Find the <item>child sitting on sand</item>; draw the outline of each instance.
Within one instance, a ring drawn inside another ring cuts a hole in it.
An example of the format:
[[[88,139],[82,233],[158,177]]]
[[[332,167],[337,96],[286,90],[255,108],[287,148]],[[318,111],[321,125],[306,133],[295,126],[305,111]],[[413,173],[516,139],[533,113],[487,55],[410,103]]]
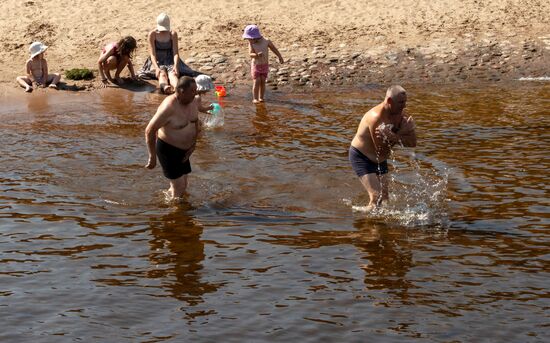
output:
[[[249,54],[251,58],[251,72],[253,80],[253,103],[264,102],[265,87],[267,76],[269,71],[268,54],[268,49],[270,49],[276,54],[279,59],[279,63],[285,63],[279,51],[270,40],[264,38],[260,33],[259,28],[255,25],[247,25],[244,30],[243,38],[248,40],[249,44]]]
[[[114,43],[108,44],[104,47],[98,60],[99,74],[103,83],[103,87],[107,86],[110,82],[120,85],[124,82],[120,77],[120,73],[127,65],[132,79],[136,79],[132,62],[132,56],[137,44],[135,39],[131,36],[127,36]],[[111,76],[110,70],[115,70],[114,80]]]
[[[59,73],[48,74],[48,67],[46,59],[44,57],[44,53],[48,47],[40,42],[33,42],[30,46],[29,50],[31,55],[30,59],[26,63],[26,76],[18,76],[16,79],[19,84],[24,87],[26,92],[33,92],[33,87],[45,87],[48,83],[50,88],[57,89],[57,84],[61,77]]]

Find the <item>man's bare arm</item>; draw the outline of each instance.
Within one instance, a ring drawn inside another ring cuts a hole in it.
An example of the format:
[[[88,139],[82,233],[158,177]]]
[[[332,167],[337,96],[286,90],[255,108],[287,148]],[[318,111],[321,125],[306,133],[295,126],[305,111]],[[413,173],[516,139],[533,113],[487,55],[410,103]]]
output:
[[[417,139],[415,129],[415,124],[413,118],[410,116],[402,118],[404,119],[400,128],[396,133],[398,140],[403,146],[408,147],[416,147]]]
[[[167,124],[169,120],[171,113],[168,106],[171,98],[166,98],[160,106],[155,114],[148,124],[145,131],[145,137],[148,151],[149,155],[148,161],[145,167],[149,169],[153,169],[156,165],[156,142],[157,134],[158,130]]]
[[[392,133],[390,128],[386,125],[382,125],[383,123],[382,119],[378,115],[367,119],[368,126],[374,146],[375,152],[377,154],[384,154],[386,150],[391,148],[391,146],[395,144],[396,139],[394,138],[395,134]]]

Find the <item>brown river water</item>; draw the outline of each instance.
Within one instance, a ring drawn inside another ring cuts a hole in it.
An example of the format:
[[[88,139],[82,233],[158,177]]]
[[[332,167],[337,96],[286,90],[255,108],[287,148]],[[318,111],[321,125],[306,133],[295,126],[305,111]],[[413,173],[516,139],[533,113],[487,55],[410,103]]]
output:
[[[85,93],[45,91],[28,94],[12,91],[0,96],[0,143],[3,152],[0,167],[0,342],[548,342],[550,338],[549,292],[550,230],[550,83],[518,82],[509,84],[464,86],[408,86],[408,110],[417,121],[418,147],[413,149],[396,148],[390,164],[392,181],[389,207],[374,214],[362,211],[368,199],[347,161],[347,148],[363,113],[381,100],[384,89],[375,85],[335,92],[271,93],[265,106],[252,106],[248,92],[236,92],[223,99],[225,126],[204,131],[193,156],[188,198],[180,204],[166,202],[163,191],[168,185],[160,169],[144,170],[147,157],[143,130],[164,96],[153,93],[111,89]]]

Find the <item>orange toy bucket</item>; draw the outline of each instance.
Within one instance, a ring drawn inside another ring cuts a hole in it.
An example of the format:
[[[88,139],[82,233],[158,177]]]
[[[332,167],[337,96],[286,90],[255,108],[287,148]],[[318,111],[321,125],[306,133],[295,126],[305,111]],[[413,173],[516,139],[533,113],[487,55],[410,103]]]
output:
[[[226,95],[226,90],[224,86],[215,86],[216,91],[215,92],[216,96],[221,97],[227,96]]]

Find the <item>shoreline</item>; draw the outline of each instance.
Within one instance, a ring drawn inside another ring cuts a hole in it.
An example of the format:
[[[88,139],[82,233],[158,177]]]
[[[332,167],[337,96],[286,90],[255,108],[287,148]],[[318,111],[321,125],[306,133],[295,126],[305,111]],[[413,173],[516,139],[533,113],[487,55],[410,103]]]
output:
[[[55,90],[47,88],[39,89],[27,94],[22,88],[0,86],[0,102],[3,107],[2,113],[8,113],[15,108],[24,108],[28,106],[34,107],[38,104],[45,104],[49,106],[66,102],[80,102],[84,104],[92,99],[101,99],[106,96],[123,99],[134,98],[146,98],[151,99],[154,110],[167,95],[162,93],[150,83],[145,82],[139,85],[135,84],[127,87],[112,86],[100,89],[92,86],[88,87],[82,82],[79,86],[83,90]],[[315,87],[286,85],[281,87],[268,86],[266,105],[275,104],[286,101],[287,97],[298,96],[305,94],[314,94],[327,95],[343,93],[366,94],[378,94],[377,100],[382,97],[390,83],[370,83],[362,82],[358,83]],[[461,81],[457,83],[444,82],[438,83],[429,83],[412,81],[401,84],[412,97],[419,92],[438,92],[442,89],[467,89],[474,91],[485,89],[492,89],[499,92],[525,87],[532,90],[538,87],[548,88],[550,84],[550,78],[537,79],[489,81]],[[213,91],[206,94],[206,101],[211,102],[241,104],[249,104],[251,109],[257,107],[252,102],[251,83],[234,83],[226,85],[227,97],[217,97]],[[368,107],[368,100],[364,105]]]
[[[355,84],[426,83],[430,84],[510,81],[530,78],[543,80],[550,77],[550,37],[538,40],[521,41],[515,44],[493,40],[486,40],[482,42],[457,44],[455,39],[451,40],[446,49],[424,46],[407,47],[399,49],[380,49],[363,52],[343,44],[337,47],[315,45],[297,53],[290,53],[288,48],[279,48],[285,59],[285,64],[271,63],[267,84],[270,89],[304,87],[321,87],[329,89],[340,86],[351,86]],[[191,52],[184,62],[193,69],[214,77],[217,83],[234,86],[251,85],[249,60],[243,57],[242,49],[231,49],[224,51],[209,52],[200,50]],[[97,89],[98,70],[90,66],[95,79],[78,81],[66,79],[62,68],[62,89],[77,91]],[[0,87],[19,88],[15,81],[0,79]],[[145,58],[141,56],[135,59],[135,69],[139,70],[140,64],[136,62]],[[120,76],[129,76],[126,68]],[[274,56],[270,56],[270,62],[274,61]]]

